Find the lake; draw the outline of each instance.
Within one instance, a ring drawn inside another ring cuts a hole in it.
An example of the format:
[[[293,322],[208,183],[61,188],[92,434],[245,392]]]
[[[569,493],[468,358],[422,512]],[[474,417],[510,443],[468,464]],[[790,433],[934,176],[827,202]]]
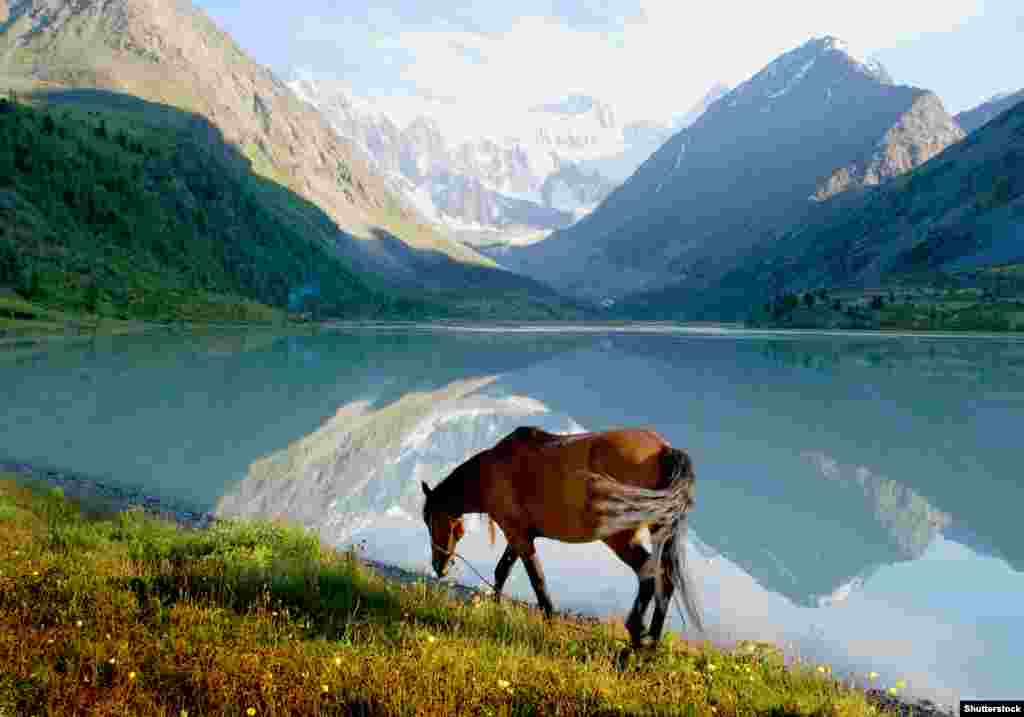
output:
[[[698,478],[688,552],[711,635],[717,642],[748,638],[774,640],[793,654],[830,663],[837,672],[877,670],[883,685],[905,679],[908,693],[942,701],[1019,696],[1019,667],[1024,661],[1024,542],[1021,536],[1021,426],[1024,421],[1024,341],[1007,338],[828,334],[650,327],[527,328],[353,327],[301,337],[265,333],[119,337],[33,349],[0,349],[0,460],[74,471],[222,516],[285,516],[315,529],[331,544],[362,544],[371,558],[429,570],[427,535],[420,519],[422,479],[433,486],[460,462],[524,424],[561,432],[648,425],[691,454]],[[556,606],[624,616],[635,595],[636,578],[603,544],[567,545],[541,539],[537,546]],[[489,580],[501,549],[474,520],[459,549]],[[524,570],[515,566],[508,592],[533,600]],[[456,562],[453,571],[459,581],[477,584],[476,575]]]

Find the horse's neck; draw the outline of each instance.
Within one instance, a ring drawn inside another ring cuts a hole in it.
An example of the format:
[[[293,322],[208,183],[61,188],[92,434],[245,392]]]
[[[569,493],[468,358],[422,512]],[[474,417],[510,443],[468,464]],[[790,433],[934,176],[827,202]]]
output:
[[[444,491],[445,504],[452,512],[461,514],[482,512],[481,501],[480,481],[478,474],[471,472],[455,472],[438,487]]]

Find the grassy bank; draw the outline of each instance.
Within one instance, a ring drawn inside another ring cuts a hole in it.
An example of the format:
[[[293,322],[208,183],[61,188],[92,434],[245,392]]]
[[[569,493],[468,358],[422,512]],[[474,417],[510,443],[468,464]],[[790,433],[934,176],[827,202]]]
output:
[[[626,634],[620,622],[585,623],[561,617],[548,625],[533,611],[488,600],[456,600],[448,590],[425,583],[403,585],[378,576],[354,556],[327,550],[310,534],[277,524],[221,522],[204,531],[192,531],[136,513],[97,515],[38,484],[6,474],[0,477],[0,714],[339,715],[559,714],[564,715],[860,715],[879,714],[860,691],[850,690],[812,666],[786,666],[774,648],[751,645],[732,653],[671,639],[656,650],[622,657]]]

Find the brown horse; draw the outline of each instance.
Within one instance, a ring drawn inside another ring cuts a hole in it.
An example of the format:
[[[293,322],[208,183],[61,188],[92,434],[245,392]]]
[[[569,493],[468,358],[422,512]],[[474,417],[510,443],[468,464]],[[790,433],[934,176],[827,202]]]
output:
[[[464,533],[463,514],[486,513],[502,529],[508,544],[495,569],[495,596],[497,600],[515,560],[522,559],[539,603],[549,618],[554,610],[533,541],[539,536],[576,544],[602,540],[636,573],[639,582],[638,593],[625,624],[635,645],[644,637],[644,617],[653,596],[656,604],[648,635],[656,643],[660,638],[669,602],[674,593],[680,599],[692,625],[702,631],[696,596],[685,563],[687,512],[693,504],[694,473],[687,453],[672,447],[653,431],[634,429],[565,435],[552,434],[535,427],[519,427],[493,447],[471,457],[432,490],[423,482],[426,499],[422,514],[431,536],[434,569],[440,577],[446,574],[457,543]],[[652,550],[646,550],[638,536],[644,526],[650,529]]]

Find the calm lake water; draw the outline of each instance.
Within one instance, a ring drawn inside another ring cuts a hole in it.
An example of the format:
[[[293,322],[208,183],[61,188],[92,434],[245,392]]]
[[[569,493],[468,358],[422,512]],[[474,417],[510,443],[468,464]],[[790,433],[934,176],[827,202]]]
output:
[[[0,459],[75,471],[223,515],[287,516],[315,529],[332,544],[364,543],[371,558],[429,570],[426,530],[420,521],[421,479],[433,485],[461,462],[522,424],[561,432],[648,425],[691,454],[699,477],[688,552],[714,639],[767,638],[840,670],[879,671],[883,685],[906,679],[909,693],[936,699],[1021,697],[1019,665],[1024,664],[1024,541],[1021,530],[1024,399],[1024,342],[1009,339],[752,333],[740,331],[530,331],[407,328],[335,330],[315,336],[238,335],[125,337],[37,350],[0,350]],[[567,545],[540,539],[539,551],[555,604],[602,614],[627,612],[636,591],[636,578],[603,544]],[[492,545],[474,521],[459,550],[489,579],[504,543]],[[524,570],[516,565],[509,592],[533,599]],[[475,574],[456,563],[456,579],[477,584]]]

